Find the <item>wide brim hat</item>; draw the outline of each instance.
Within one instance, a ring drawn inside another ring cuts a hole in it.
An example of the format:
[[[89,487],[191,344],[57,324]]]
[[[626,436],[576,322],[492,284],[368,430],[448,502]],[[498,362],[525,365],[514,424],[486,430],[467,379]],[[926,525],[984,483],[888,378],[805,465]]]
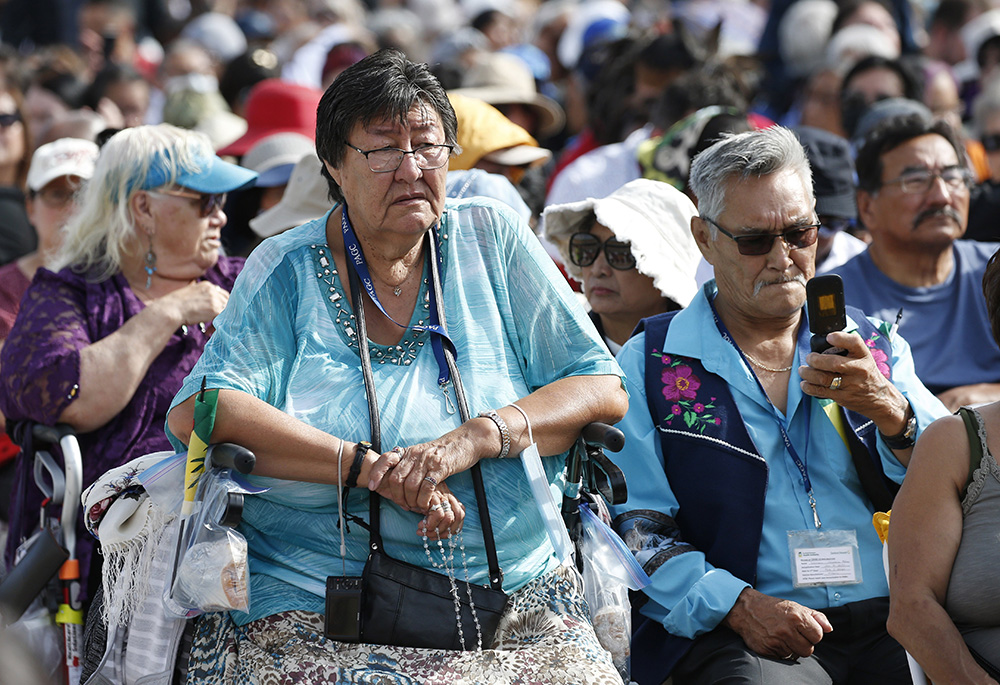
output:
[[[534,77],[525,62],[517,56],[503,53],[483,53],[475,66],[470,69],[463,80],[461,88],[453,89],[449,92],[480,100],[495,106],[519,104],[529,107],[538,115],[538,135],[543,138],[557,134],[564,126],[566,117],[562,107],[553,99],[537,91]]]
[[[646,179],[637,179],[624,185],[608,196],[546,207],[543,215],[545,238],[557,247],[567,273],[582,282],[582,269],[569,260],[569,241],[573,234],[590,229],[583,224],[592,211],[597,221],[608,228],[618,239],[629,243],[639,272],[653,279],[653,284],[662,294],[682,306],[687,306],[697,293],[696,272],[701,255],[690,229],[691,218],[697,215],[697,209],[686,195],[667,183]]]
[[[282,198],[277,204],[250,220],[249,226],[259,237],[266,238],[324,215],[333,205],[333,201],[329,199],[329,190],[327,182],[321,173],[322,165],[315,152],[309,152],[295,166]]]
[[[217,152],[221,155],[244,156],[261,138],[278,133],[293,132],[315,139],[317,107],[322,96],[321,90],[274,79],[267,79],[254,85],[248,96],[244,112],[248,127],[246,133]]]
[[[523,128],[511,121],[498,110],[486,102],[452,91],[447,94],[454,109],[458,123],[458,142],[462,152],[451,157],[448,169],[453,170],[464,170],[474,168],[479,161],[485,158],[496,163],[512,166],[532,166],[543,163],[551,158],[551,152],[539,146],[537,141]]]

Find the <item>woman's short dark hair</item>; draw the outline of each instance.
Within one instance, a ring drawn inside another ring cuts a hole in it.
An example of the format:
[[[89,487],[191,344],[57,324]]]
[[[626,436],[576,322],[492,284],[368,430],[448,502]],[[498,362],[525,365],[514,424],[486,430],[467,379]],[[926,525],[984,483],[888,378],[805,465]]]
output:
[[[357,123],[367,126],[389,118],[405,123],[409,112],[418,103],[431,106],[441,118],[447,144],[457,145],[457,118],[444,89],[426,64],[410,62],[400,51],[391,48],[378,51],[344,70],[327,89],[320,101],[317,112],[316,148],[319,158],[335,167],[339,167],[346,152],[347,139]],[[345,200],[340,189],[323,165],[322,172],[328,183],[331,198],[339,202]]]
[[[966,166],[966,155],[964,146],[953,128],[943,120],[929,120],[919,113],[889,118],[877,125],[867,137],[856,158],[856,167],[859,188],[870,193],[876,193],[882,185],[882,156],[913,139],[924,135],[935,134],[945,138],[954,150],[960,166]]]
[[[1000,344],[1000,260],[998,256],[1000,252],[996,252],[989,260],[984,273],[982,285],[994,340]]]

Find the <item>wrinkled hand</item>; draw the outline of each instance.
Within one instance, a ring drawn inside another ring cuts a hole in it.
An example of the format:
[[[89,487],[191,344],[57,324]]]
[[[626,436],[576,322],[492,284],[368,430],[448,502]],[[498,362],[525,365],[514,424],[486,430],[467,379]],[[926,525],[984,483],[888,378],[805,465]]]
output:
[[[446,478],[453,474],[467,470],[478,461],[474,443],[461,427],[433,441],[404,448],[383,454],[371,469],[369,477],[369,488],[407,510],[426,511],[432,504],[432,500]]]
[[[165,309],[169,315],[176,316],[182,325],[190,326],[200,323],[211,324],[215,317],[222,312],[228,301],[230,293],[223,288],[207,281],[200,281],[186,286],[160,298],[155,301],[156,305]]]
[[[430,539],[445,539],[460,531],[464,522],[465,514],[465,507],[454,495],[446,485],[442,483],[436,487],[436,491],[431,498],[431,504],[427,511],[420,511],[425,514],[417,529],[418,536],[426,535]]]
[[[937,396],[949,411],[953,413],[963,406],[972,406],[1000,400],[1000,383],[981,383],[955,387],[943,392]]]
[[[847,350],[847,356],[831,354],[809,353],[806,358],[807,365],[799,367],[802,392],[815,397],[831,399],[844,408],[857,412],[872,420],[884,435],[894,435],[903,430],[907,402],[898,389],[879,371],[872,353],[858,333],[833,332],[827,336],[827,341],[834,346]],[[839,389],[830,389],[836,377],[841,379]]]
[[[758,654],[779,659],[809,656],[825,634],[834,630],[824,614],[794,602],[765,595],[751,588],[745,588],[723,623],[741,636],[748,647]]]

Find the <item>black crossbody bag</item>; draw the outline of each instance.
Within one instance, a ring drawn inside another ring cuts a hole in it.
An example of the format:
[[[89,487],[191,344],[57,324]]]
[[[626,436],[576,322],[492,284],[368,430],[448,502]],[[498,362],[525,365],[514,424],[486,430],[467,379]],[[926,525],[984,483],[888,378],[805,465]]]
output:
[[[483,531],[491,586],[481,586],[454,578],[459,603],[453,595],[452,579],[437,572],[392,558],[384,550],[380,532],[380,494],[369,492],[369,555],[361,578],[333,576],[327,578],[325,630],[327,637],[341,641],[406,647],[472,651],[481,645],[490,646],[510,598],[502,589],[503,574],[499,566],[480,464],[470,468]],[[366,331],[362,289],[356,269],[347,259],[361,360],[372,430],[372,449],[381,453],[379,416]],[[445,358],[450,372],[462,421],[469,420],[468,406],[454,356],[448,345],[444,345]],[[445,326],[435,241],[428,232],[427,239],[439,324]]]

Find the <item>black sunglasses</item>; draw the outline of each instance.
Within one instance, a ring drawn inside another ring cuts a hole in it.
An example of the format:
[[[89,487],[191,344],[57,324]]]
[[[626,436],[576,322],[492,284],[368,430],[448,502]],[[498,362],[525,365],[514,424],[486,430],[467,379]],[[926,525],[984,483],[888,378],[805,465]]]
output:
[[[980,141],[985,151],[991,152],[1000,150],[1000,133],[996,134],[989,134],[981,136]]]
[[[21,115],[17,111],[12,113],[4,113],[0,114],[0,127],[9,127],[21,121]]]
[[[727,230],[711,219],[703,216],[701,218],[714,226],[725,235],[736,242],[740,254],[746,256],[759,256],[768,254],[771,250],[775,241],[779,236],[788,246],[790,250],[799,249],[811,246],[817,241],[819,224],[813,224],[794,227],[780,233],[755,233],[737,236]]]
[[[184,198],[198,201],[198,207],[201,218],[209,217],[216,209],[221,209],[224,205],[227,197],[227,193],[199,193],[194,191],[172,190],[163,190],[159,191],[147,191],[156,194]]]
[[[612,268],[623,271],[635,268],[636,262],[629,243],[619,241],[613,236],[602,243],[599,239],[590,233],[580,232],[571,236],[569,244],[569,258],[574,265],[583,267],[592,265],[603,247],[606,260]]]

